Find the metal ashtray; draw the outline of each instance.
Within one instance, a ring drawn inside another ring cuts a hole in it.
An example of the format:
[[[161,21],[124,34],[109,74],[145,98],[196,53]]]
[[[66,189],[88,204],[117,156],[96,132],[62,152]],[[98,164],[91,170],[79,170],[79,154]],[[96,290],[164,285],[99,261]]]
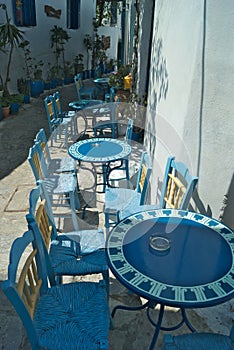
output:
[[[91,143],[92,147],[99,147],[101,145],[98,143],[92,143],[92,145]]]
[[[171,241],[168,239],[164,237],[156,235],[151,235],[150,238],[150,243],[149,243],[151,248],[156,251],[162,252],[166,251],[170,248],[171,244]]]

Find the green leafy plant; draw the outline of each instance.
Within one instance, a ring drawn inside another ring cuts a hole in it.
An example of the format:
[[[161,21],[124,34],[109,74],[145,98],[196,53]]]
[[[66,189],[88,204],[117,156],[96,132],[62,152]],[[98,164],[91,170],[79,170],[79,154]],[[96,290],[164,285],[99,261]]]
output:
[[[84,55],[80,53],[79,54],[75,56],[74,61],[74,73],[76,74],[82,72],[84,70],[84,66],[83,61]]]
[[[72,77],[73,73],[73,64],[69,61],[65,61],[64,72],[64,77]]]
[[[121,66],[118,70],[118,71],[112,74],[111,75],[109,79],[109,85],[112,87],[116,87],[120,89],[123,89],[124,87],[124,77],[128,75],[131,71],[131,66],[129,65],[125,65],[127,66]]]
[[[88,68],[90,54],[91,52],[91,68],[94,69],[96,68],[98,61],[105,61],[107,58],[103,42],[101,36],[97,34],[98,28],[94,18],[93,23],[94,31],[94,35],[93,39],[89,34],[86,34],[83,41],[87,51],[87,70]]]
[[[30,79],[32,75],[32,62],[33,58],[31,57],[30,42],[27,40],[25,40],[19,44],[19,49],[20,47],[23,51],[24,55],[24,65],[23,69],[25,72],[25,77],[26,79]]]
[[[32,66],[33,75],[33,79],[36,80],[42,80],[42,76],[43,70],[42,68],[44,64],[42,60],[36,61],[33,57],[33,59],[35,62]]]
[[[14,48],[19,45],[20,42],[24,40],[23,34],[24,32],[20,30],[14,25],[12,24],[8,14],[7,7],[4,3],[1,3],[0,6],[5,12],[5,23],[1,24],[0,27],[0,45],[1,51],[7,54],[8,54],[8,58],[6,72],[5,79],[3,83],[3,96],[5,97],[10,96],[10,94],[8,88],[8,83],[10,80],[10,70],[12,61],[13,53]]]
[[[87,33],[84,37],[84,38],[83,42],[86,48],[86,54],[87,52],[86,59],[87,59],[86,63],[86,67],[87,71],[89,67],[89,62],[90,52],[92,49],[92,39],[90,35],[88,34]]]
[[[66,67],[65,52],[65,44],[69,41],[71,37],[68,35],[67,31],[62,28],[55,25],[50,31],[51,33],[51,47],[54,48],[54,52],[56,61],[56,73],[58,78],[62,78],[60,77],[65,74]]]

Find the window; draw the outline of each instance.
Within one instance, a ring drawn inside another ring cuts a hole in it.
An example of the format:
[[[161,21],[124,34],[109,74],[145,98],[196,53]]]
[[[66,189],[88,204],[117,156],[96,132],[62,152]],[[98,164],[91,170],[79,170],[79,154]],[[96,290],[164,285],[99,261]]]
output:
[[[78,29],[80,26],[80,0],[67,0],[67,27],[71,29]]]
[[[35,0],[13,0],[13,8],[15,25],[18,26],[36,26],[36,17]]]

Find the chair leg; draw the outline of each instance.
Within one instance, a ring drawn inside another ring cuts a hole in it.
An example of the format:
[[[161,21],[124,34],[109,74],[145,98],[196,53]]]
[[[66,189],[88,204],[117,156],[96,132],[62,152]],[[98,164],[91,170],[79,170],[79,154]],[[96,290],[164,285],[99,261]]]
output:
[[[75,231],[79,231],[79,227],[77,219],[75,206],[76,202],[75,198],[75,194],[73,191],[69,193],[70,199],[70,204],[72,212],[72,219]]]
[[[104,216],[105,214],[105,222],[106,236],[108,236],[109,232],[109,213],[105,213]]]
[[[107,268],[107,270],[102,272],[103,280],[104,278],[107,293],[107,297],[109,300],[109,271]]]

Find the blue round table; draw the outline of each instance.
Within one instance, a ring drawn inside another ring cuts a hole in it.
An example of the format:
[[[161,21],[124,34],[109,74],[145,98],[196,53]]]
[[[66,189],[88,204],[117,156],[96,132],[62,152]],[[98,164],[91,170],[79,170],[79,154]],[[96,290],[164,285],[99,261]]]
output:
[[[148,312],[149,321],[156,327],[150,349],[153,349],[160,329],[173,330],[186,323],[190,330],[194,331],[186,316],[184,309],[207,307],[219,304],[233,298],[234,294],[234,232],[220,222],[197,213],[179,210],[163,209],[159,210],[151,210],[134,214],[119,223],[109,234],[106,244],[107,257],[109,266],[116,278],[131,291],[147,299],[147,303],[140,307],[132,308],[134,309],[151,308],[158,303],[161,305],[158,322],[152,321]],[[183,319],[180,324],[169,329],[161,326],[165,305],[181,308]],[[168,244],[152,246],[151,241],[155,239]],[[123,306],[117,306],[113,311],[113,316],[117,309],[133,309]]]
[[[107,92],[108,94],[109,92],[109,78],[98,78],[94,80],[94,83],[101,89],[103,93],[103,98]]]
[[[96,163],[100,163],[102,166],[102,172],[100,173],[103,177],[103,182],[97,184],[97,179],[95,182],[95,192],[100,193],[104,193],[106,186],[109,186],[108,178],[110,161],[112,162],[126,158],[131,152],[131,146],[127,142],[118,139],[108,138],[90,138],[92,139],[87,139],[77,142],[70,146],[68,152],[71,157],[79,161],[81,161],[95,164]],[[102,185],[103,187],[102,191],[97,191],[97,186]],[[83,217],[86,209],[89,203],[84,206]],[[95,174],[97,173],[94,166],[93,170]],[[90,202],[92,198],[88,201]]]
[[[103,100],[77,100],[79,101],[74,101],[69,103],[69,107],[75,109],[73,110],[79,111],[88,108],[96,108],[94,107],[104,103]]]
[[[128,156],[131,152],[131,146],[125,141],[109,138],[92,138],[77,142],[70,146],[68,151],[70,156],[77,160],[82,161],[93,163],[108,163],[114,161],[120,160]]]

